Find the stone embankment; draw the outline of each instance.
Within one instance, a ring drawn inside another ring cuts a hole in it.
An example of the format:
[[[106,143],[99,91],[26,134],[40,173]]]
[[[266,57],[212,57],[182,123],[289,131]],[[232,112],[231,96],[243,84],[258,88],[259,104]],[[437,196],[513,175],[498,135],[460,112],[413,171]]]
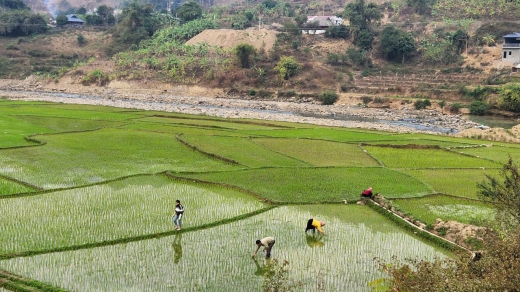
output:
[[[474,127],[474,123],[463,119],[460,115],[445,115],[434,110],[423,110],[419,111],[411,108],[393,109],[376,109],[342,105],[326,106],[313,103],[282,102],[276,101],[256,101],[224,98],[176,96],[168,94],[137,94],[103,93],[96,95],[70,94],[62,92],[40,92],[9,90],[0,90],[0,96],[16,99],[82,104],[102,105],[126,108],[131,108],[213,116],[228,118],[245,118],[315,124],[329,126],[372,129],[376,130],[402,132],[429,132],[409,124],[418,125],[425,127],[435,127],[458,130]],[[407,124],[398,124],[403,120]],[[378,122],[373,120],[385,121],[387,122]]]

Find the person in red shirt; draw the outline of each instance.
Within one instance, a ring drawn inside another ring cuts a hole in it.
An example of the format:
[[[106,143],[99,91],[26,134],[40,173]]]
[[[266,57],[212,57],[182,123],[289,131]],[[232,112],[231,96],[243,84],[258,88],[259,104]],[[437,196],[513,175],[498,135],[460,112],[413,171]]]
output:
[[[367,198],[371,198],[373,196],[372,187],[370,187],[370,188],[362,192],[362,196]]]

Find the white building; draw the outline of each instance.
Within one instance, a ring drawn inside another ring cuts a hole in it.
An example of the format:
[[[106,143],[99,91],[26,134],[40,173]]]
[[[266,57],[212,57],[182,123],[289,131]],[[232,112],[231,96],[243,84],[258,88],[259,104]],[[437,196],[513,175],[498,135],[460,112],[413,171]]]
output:
[[[302,34],[323,34],[328,27],[341,25],[344,22],[342,18],[335,16],[308,16],[305,24],[303,25],[306,27],[302,29]]]

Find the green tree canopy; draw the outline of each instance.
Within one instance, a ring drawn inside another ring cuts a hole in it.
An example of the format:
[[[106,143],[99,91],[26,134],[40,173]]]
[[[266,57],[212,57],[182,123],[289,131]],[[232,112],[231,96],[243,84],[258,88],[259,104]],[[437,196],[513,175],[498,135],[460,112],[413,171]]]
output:
[[[388,26],[382,31],[379,43],[379,50],[383,55],[385,59],[392,61],[398,61],[402,60],[404,62],[407,55],[409,55],[416,50],[415,40],[413,38],[410,34],[402,30],[396,28],[392,26]]]
[[[279,73],[280,78],[283,80],[287,80],[292,76],[296,75],[301,69],[301,65],[297,62],[294,56],[283,56],[277,64],[277,65],[274,69],[275,71]]]
[[[350,23],[351,29],[355,31],[365,29],[370,29],[371,22],[376,22],[380,20],[383,16],[380,10],[378,4],[374,3],[365,4],[365,0],[357,0],[347,4],[343,12],[343,18],[349,19]]]
[[[520,85],[518,84],[507,84],[502,87],[500,91],[499,100],[500,107],[503,109],[515,112],[520,112]]]
[[[0,7],[3,7],[7,9],[19,10],[20,9],[29,9],[26,5],[22,0],[0,0]]]
[[[262,4],[265,8],[269,9],[273,9],[277,4],[277,2],[273,0],[266,0],[262,2]]]
[[[202,17],[202,10],[200,6],[197,2],[193,1],[189,1],[181,5],[181,6],[176,12],[178,17],[184,21],[185,22],[197,19],[198,18]]]
[[[48,30],[47,21],[44,16],[37,14],[32,13],[28,10],[8,10],[10,11],[0,12],[0,36],[19,36],[35,34],[44,32]]]
[[[235,49],[235,53],[237,56],[242,68],[249,68],[251,65],[251,59],[256,55],[256,51],[255,47],[250,44],[242,43],[244,44],[239,44]]]
[[[56,22],[58,26],[63,26],[68,24],[68,20],[67,16],[63,15],[61,15],[56,17]]]
[[[77,9],[76,9],[75,13],[77,14],[84,15],[88,12],[87,11],[85,7],[81,7]]]

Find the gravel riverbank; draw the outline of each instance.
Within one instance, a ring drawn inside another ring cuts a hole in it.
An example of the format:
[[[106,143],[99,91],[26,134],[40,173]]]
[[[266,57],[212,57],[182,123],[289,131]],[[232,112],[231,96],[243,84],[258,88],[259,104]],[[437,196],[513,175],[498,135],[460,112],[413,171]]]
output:
[[[17,99],[31,101],[42,101],[78,104],[101,105],[117,107],[204,115],[228,118],[245,118],[278,121],[305,123],[328,126],[371,129],[376,130],[400,132],[422,132],[426,133],[439,132],[435,129],[445,129],[454,132],[473,127],[474,123],[464,119],[459,115],[445,115],[433,110],[426,110],[418,111],[411,108],[397,109],[380,109],[338,105],[326,106],[310,103],[244,100],[223,98],[199,97],[190,97],[167,95],[137,94],[112,94],[86,95],[51,92],[40,92],[5,90],[0,90],[0,96],[12,99]]]

